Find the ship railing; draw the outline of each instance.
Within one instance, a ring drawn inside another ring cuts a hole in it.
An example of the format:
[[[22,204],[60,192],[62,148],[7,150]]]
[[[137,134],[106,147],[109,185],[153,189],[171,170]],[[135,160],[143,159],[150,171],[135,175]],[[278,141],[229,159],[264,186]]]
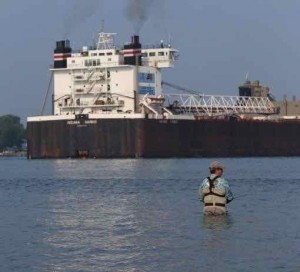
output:
[[[73,110],[80,109],[97,108],[119,108],[124,106],[124,102],[123,101],[115,102],[110,102],[110,103],[103,101],[103,103],[99,104],[93,103],[95,104],[87,103],[81,103],[77,105],[72,105],[62,106],[60,107],[63,111],[64,110],[75,109]]]
[[[159,115],[159,111],[158,113],[150,102],[149,104],[149,94],[147,94],[142,97],[139,102],[140,106],[147,108],[151,113],[155,115],[156,119]]]
[[[172,111],[179,114],[186,113],[199,114],[203,114],[211,116],[217,114],[230,114],[234,113],[239,114],[245,113],[252,114],[277,114],[277,109],[268,97],[255,97],[233,96],[210,95],[198,94],[200,95],[180,94],[169,94],[165,95],[167,103],[168,103],[167,107]]]

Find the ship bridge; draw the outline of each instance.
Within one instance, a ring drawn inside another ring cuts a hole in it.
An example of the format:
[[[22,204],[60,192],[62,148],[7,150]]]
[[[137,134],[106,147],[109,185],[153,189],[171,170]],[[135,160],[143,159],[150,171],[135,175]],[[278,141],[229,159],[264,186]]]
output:
[[[174,67],[174,65],[179,56],[178,50],[175,49],[170,46],[172,45],[165,46],[162,42],[160,46],[155,46],[144,48],[142,50],[142,62],[144,66],[147,66],[159,68],[169,68]]]

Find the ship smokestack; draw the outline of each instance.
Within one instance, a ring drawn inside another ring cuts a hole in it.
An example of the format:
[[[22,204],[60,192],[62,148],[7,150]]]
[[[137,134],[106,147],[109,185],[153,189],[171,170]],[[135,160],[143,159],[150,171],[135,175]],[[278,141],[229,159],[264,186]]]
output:
[[[142,46],[140,42],[140,37],[137,35],[135,35],[131,37],[131,43],[129,44],[124,45],[123,53],[124,55],[124,64],[127,65],[136,65],[136,55],[138,58],[138,65],[141,66],[142,64],[142,59],[141,55],[142,51]]]
[[[138,35],[134,35],[132,38],[132,43],[136,45],[139,45],[140,44],[139,37]]]
[[[70,41],[68,40],[62,40],[56,42],[56,47],[54,51],[54,68],[67,68],[67,60],[72,54],[72,49],[70,45]]]
[[[140,37],[137,35],[135,35],[131,37],[131,43],[129,44],[124,45],[123,53],[124,55],[124,64],[127,65],[135,66],[134,69],[134,82],[135,80],[134,87],[134,111],[135,113],[139,112],[139,66],[142,66],[142,46],[140,42]]]

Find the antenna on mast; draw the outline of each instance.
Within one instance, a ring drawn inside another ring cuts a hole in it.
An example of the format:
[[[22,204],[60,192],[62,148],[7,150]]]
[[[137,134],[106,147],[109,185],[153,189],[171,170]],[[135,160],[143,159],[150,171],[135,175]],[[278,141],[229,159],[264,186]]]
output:
[[[246,82],[249,81],[249,72],[247,72],[245,78]]]
[[[115,37],[116,33],[106,33],[104,32],[105,20],[101,20],[101,27],[98,38],[97,46],[97,50],[108,49],[113,49],[115,48],[114,43],[114,35]]]
[[[101,21],[101,27],[100,32],[104,32],[105,26],[105,21],[103,18]]]
[[[172,42],[172,38],[170,33],[169,32],[168,39],[168,47],[171,48]]]

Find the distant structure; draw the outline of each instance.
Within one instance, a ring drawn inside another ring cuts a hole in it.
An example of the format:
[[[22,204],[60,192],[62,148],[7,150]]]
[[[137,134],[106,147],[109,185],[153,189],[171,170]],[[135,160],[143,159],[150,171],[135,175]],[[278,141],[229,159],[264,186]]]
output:
[[[294,95],[292,99],[293,100],[288,100],[287,96],[284,96],[284,98],[282,101],[278,101],[274,102],[274,105],[278,106],[280,109],[280,115],[283,116],[300,116],[300,101],[295,99],[297,98]]]
[[[246,79],[245,83],[240,86],[239,87],[239,95],[241,96],[252,97],[267,97],[273,102],[274,106],[278,108],[278,114],[281,116],[300,116],[300,103],[299,99],[297,102],[296,96],[293,96],[292,100],[288,100],[287,96],[285,95],[282,101],[277,101],[274,96],[271,92],[269,87],[261,85],[259,80],[256,80],[252,82],[247,78]]]
[[[268,97],[271,101],[275,101],[275,97],[271,94],[269,87],[261,85],[259,80],[256,80],[252,82],[250,80],[246,79],[245,83],[239,87],[239,94],[240,96],[253,97]]]

